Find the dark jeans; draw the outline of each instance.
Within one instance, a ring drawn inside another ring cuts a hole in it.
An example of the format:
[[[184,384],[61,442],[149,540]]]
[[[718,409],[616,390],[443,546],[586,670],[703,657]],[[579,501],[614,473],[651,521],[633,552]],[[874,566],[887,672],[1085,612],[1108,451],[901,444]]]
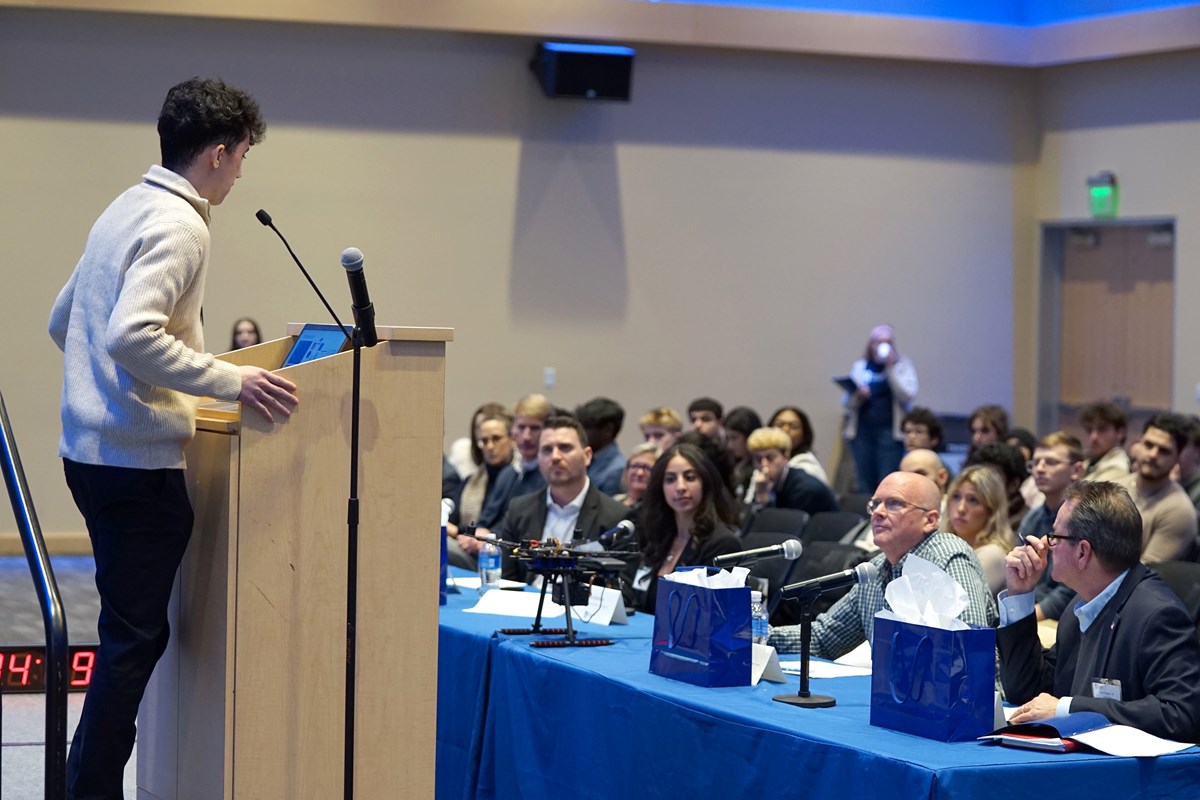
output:
[[[857,491],[861,494],[872,495],[884,477],[897,470],[904,453],[903,442],[894,439],[891,426],[860,426],[851,444],[855,465]]]
[[[167,608],[176,574],[193,528],[193,514],[181,469],[145,470],[83,464],[64,459],[66,481],[87,524],[96,563],[96,582],[101,602],[97,661],[68,757],[68,797],[72,800],[110,800],[123,798],[123,774],[134,744],[138,708],[151,673],[165,649],[169,635]]]

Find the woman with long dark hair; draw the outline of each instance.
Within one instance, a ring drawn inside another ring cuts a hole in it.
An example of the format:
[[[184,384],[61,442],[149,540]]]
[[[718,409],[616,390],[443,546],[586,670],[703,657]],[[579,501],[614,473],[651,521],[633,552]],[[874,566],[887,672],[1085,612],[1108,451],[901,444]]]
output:
[[[740,541],[729,525],[732,509],[728,492],[715,465],[697,446],[678,443],[665,452],[654,465],[644,496],[639,531],[642,543],[642,563],[633,582],[633,600],[636,608],[654,614],[658,577],[672,573],[678,566],[709,565],[715,556],[739,551]]]

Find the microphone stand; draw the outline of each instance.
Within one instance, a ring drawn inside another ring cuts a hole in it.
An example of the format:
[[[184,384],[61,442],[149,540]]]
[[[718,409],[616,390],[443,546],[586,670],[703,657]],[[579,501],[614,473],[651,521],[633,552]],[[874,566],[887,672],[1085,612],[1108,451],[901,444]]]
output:
[[[349,493],[347,514],[348,530],[347,563],[347,595],[344,760],[344,800],[353,800],[355,701],[356,639],[359,504],[358,493],[359,433],[361,396],[361,351],[364,339],[360,326],[356,324],[352,332],[353,353]]]
[[[799,692],[795,694],[775,695],[772,700],[787,704],[807,708],[824,708],[836,706],[836,700],[832,696],[811,694],[809,689],[812,622],[815,616],[814,607],[820,592],[799,598],[801,625],[801,670]]]

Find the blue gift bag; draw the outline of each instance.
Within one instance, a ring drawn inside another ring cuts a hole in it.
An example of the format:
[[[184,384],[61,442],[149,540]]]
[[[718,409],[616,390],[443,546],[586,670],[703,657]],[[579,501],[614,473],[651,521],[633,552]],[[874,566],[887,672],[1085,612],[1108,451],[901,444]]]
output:
[[[650,671],[655,674],[705,687],[750,686],[752,658],[750,592],[748,587],[711,589],[659,579],[657,589]]]
[[[447,539],[447,533],[445,525],[441,526],[440,576],[439,605],[446,605],[448,592],[448,562]]]
[[[995,656],[995,631],[991,628],[972,627],[966,630],[945,630],[878,617],[874,621],[872,660],[871,724],[946,742],[968,741],[991,732],[994,726]]]

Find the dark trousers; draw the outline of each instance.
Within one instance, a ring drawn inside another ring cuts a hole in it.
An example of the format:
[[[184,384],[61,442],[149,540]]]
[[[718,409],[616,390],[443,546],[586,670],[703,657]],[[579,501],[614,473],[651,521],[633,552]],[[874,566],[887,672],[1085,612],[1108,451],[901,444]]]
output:
[[[904,442],[894,439],[891,425],[881,426],[864,425],[860,423],[855,439],[850,442],[855,465],[857,492],[863,494],[873,494],[882,479],[899,468],[899,464],[904,454]]]
[[[87,525],[96,563],[96,581],[101,603],[97,660],[68,759],[68,797],[73,800],[122,800],[123,774],[135,741],[137,710],[151,674],[169,639],[167,608],[174,580],[193,527],[193,513],[181,469],[146,470],[84,464],[63,460],[67,483]]]

